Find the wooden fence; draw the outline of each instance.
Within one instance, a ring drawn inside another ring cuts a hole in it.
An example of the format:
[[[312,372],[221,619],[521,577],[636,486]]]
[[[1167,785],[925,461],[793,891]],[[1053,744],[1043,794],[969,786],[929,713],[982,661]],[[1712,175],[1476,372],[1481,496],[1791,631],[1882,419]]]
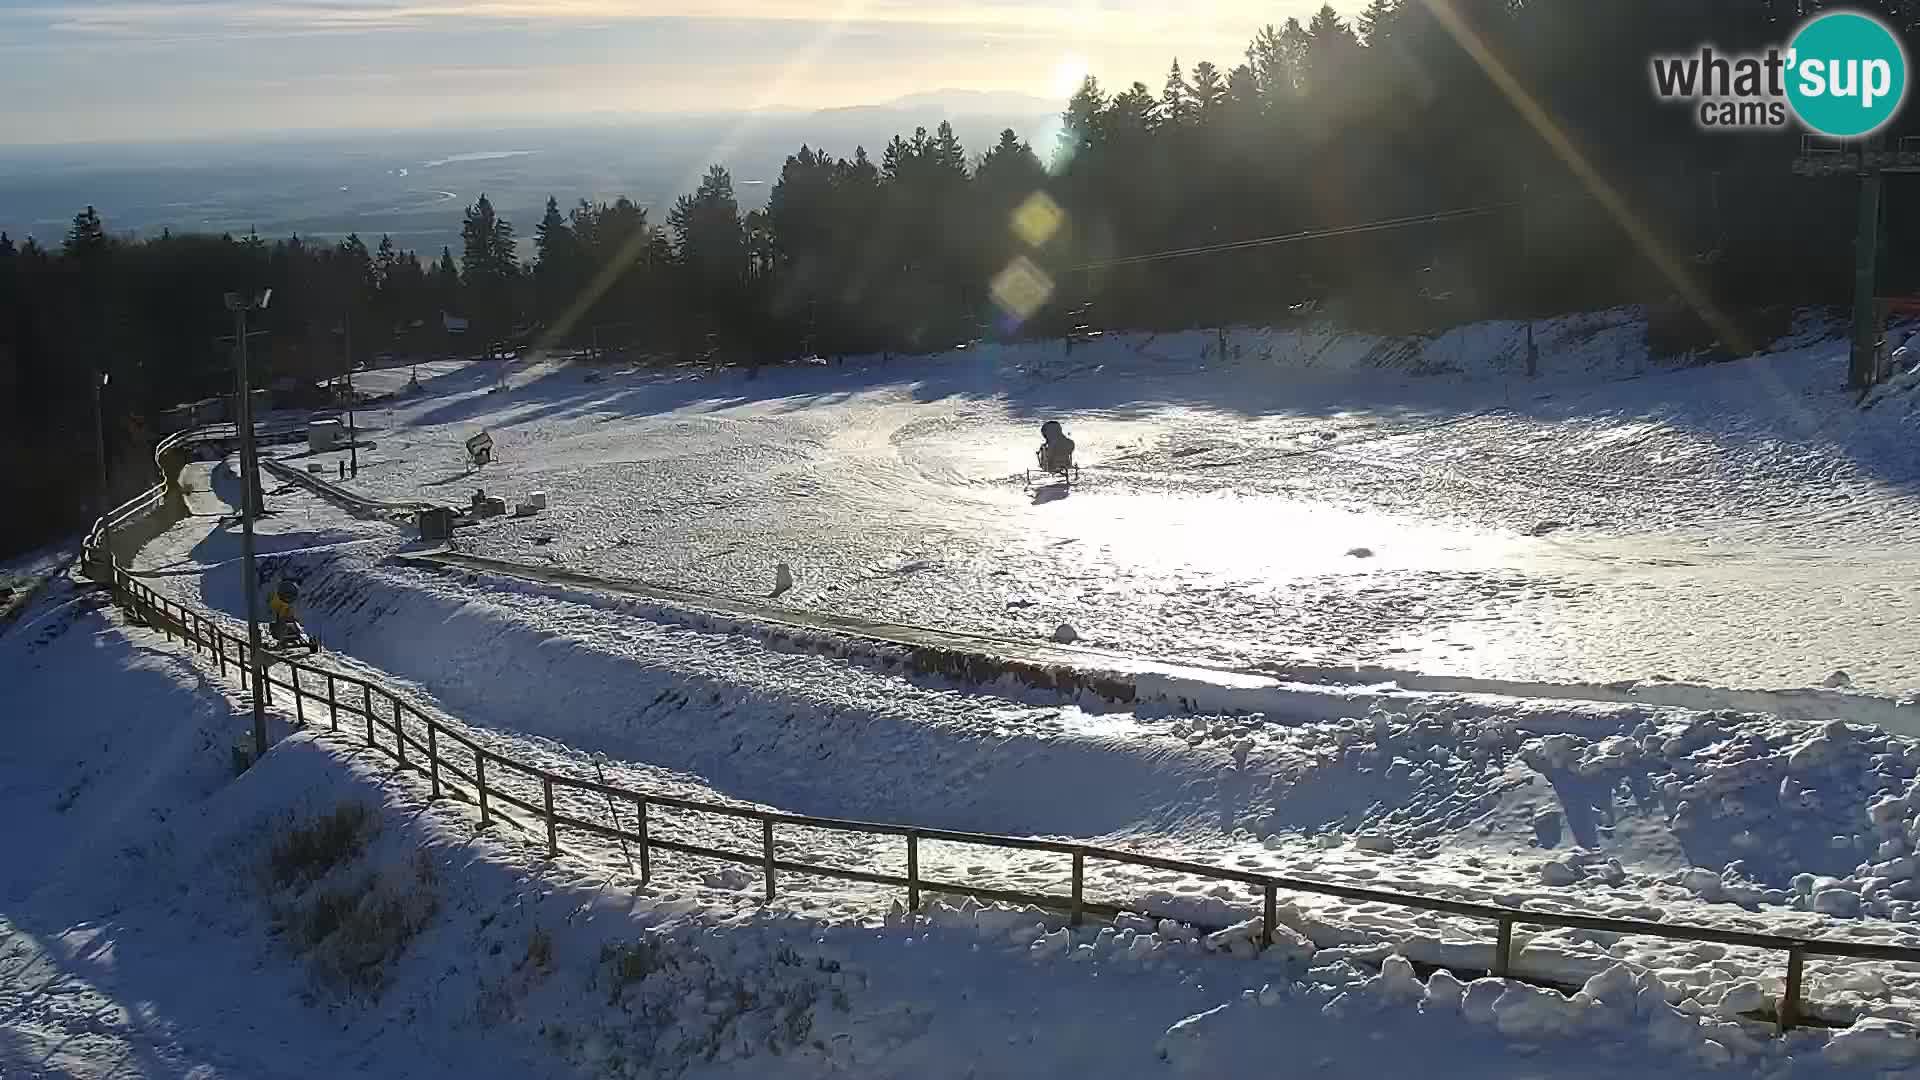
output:
[[[315,666],[262,648],[263,695],[287,691],[296,722],[349,736],[425,775],[435,799],[456,780],[471,787],[483,827],[496,817],[533,830],[499,809],[508,806],[537,818],[550,856],[559,854],[562,828],[637,845],[641,881],[651,880],[653,851],[679,852],[754,868],[761,873],[765,898],[775,898],[781,874],[802,874],[901,888],[910,909],[918,909],[922,893],[961,895],[1064,911],[1075,925],[1087,914],[1112,917],[1136,908],[1089,899],[1085,887],[1087,863],[1102,862],[1155,869],[1255,887],[1263,897],[1262,945],[1270,944],[1280,892],[1320,895],[1487,921],[1495,927],[1491,975],[1512,975],[1514,928],[1520,926],[1578,929],[1775,951],[1785,954],[1785,979],[1774,1017],[1783,1033],[1802,1020],[1803,965],[1808,957],[1920,963],[1920,948],[1820,938],[1802,938],[1699,926],[1514,908],[1260,873],[1060,840],[998,835],[792,814],[627,789],[526,764],[487,749],[367,679]],[[249,642],[208,616],[162,596],[123,569],[96,542],[102,527],[95,525],[82,556],[110,586],[117,601],[164,634],[207,654],[222,674],[235,666],[243,690],[251,689]],[[919,847],[925,840],[1057,854],[1068,860],[1071,888],[1067,895],[1018,891],[929,878],[919,873]],[[778,858],[774,831],[781,825],[899,839],[905,850],[905,875]],[[657,806],[758,822],[760,850],[736,851],[657,836],[649,828],[649,810]],[[556,790],[592,793],[633,805],[638,829],[631,831],[571,816],[555,808]],[[501,782],[510,775],[538,783],[540,801],[513,794]],[[107,521],[153,499],[152,491],[109,513]]]
[[[266,697],[285,691],[298,724],[325,726],[424,774],[435,799],[456,779],[471,788],[483,826],[498,816],[544,836],[549,855],[558,855],[563,828],[636,845],[642,882],[650,879],[655,851],[679,852],[754,868],[761,873],[765,898],[775,898],[781,874],[811,875],[904,889],[908,908],[918,909],[922,893],[962,895],[1064,911],[1076,925],[1085,914],[1112,917],[1133,909],[1086,896],[1086,864],[1104,862],[1156,869],[1256,887],[1263,897],[1262,945],[1270,943],[1280,893],[1305,893],[1484,920],[1495,926],[1492,975],[1511,975],[1515,926],[1570,928],[1784,952],[1787,972],[1775,1016],[1783,1033],[1800,1020],[1804,961],[1809,957],[1920,963],[1920,948],[1818,938],[1798,938],[1727,929],[1514,908],[1281,876],[1059,840],[989,834],[792,814],[634,790],[529,765],[489,750],[369,680],[261,649]],[[919,873],[919,846],[925,841],[944,841],[998,849],[1048,852],[1066,857],[1071,885],[1068,895],[1025,892],[930,878]],[[248,641],[207,616],[160,595],[115,565],[111,573],[116,599],[163,633],[206,653],[224,675],[229,665],[237,669],[243,691],[250,688]],[[904,847],[905,875],[785,859],[776,856],[775,831],[779,825],[898,838]],[[650,808],[671,808],[758,822],[760,850],[736,851],[663,837],[649,830]],[[570,816],[555,807],[557,789],[592,793],[633,806],[636,831]],[[538,782],[539,801],[513,794],[501,784],[507,774]],[[530,814],[538,826],[510,819],[502,805]]]

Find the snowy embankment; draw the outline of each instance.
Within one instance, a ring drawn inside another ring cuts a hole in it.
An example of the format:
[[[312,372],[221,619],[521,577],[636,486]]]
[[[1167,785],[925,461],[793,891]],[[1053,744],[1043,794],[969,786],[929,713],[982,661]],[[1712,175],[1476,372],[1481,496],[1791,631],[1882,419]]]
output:
[[[1277,1056],[1345,1072],[1414,1070],[1436,1076],[1536,1076],[1547,1054],[1556,1075],[1596,1077],[1656,1068],[1672,1076],[1710,1075],[1725,1066],[1763,1075],[1846,1076],[1920,1061],[1912,1025],[1869,1019],[1837,1032],[1804,1029],[1781,1041],[1741,1014],[1766,1007],[1765,980],[1691,980],[1692,970],[1752,973],[1734,956],[1695,946],[1694,970],[1610,964],[1570,997],[1507,980],[1420,974],[1395,946],[1316,940],[1325,930],[1289,904],[1277,945],[1256,956],[1246,926],[1216,936],[1133,916],[1072,929],[1040,911],[933,902],[924,917],[764,910],[749,891],[612,884],[603,868],[568,855],[553,863],[510,829],[479,832],[470,804],[424,801],[425,781],[351,749],[346,740],[291,732],[247,775],[227,780],[226,744],[247,728],[244,704],[176,649],[69,594],[0,639],[0,661],[23,706],[0,765],[8,814],[34,842],[7,861],[0,1000],[9,1011],[0,1064],[8,1073],[306,1075],[363,1069],[420,1076],[509,1076],[574,1071],[594,1077],[783,1075],[1212,1076],[1268,1068]]]

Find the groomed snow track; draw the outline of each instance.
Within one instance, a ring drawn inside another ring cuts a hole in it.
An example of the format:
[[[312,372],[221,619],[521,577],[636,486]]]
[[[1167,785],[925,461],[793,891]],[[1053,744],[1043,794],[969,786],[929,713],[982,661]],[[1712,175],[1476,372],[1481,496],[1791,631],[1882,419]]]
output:
[[[881,647],[872,654],[890,663],[901,649],[908,669],[979,685],[1004,680],[1073,697],[1087,695],[1115,705],[1154,704],[1182,710],[1254,713],[1297,702],[1302,687],[1320,686],[1335,696],[1352,689],[1483,695],[1764,712],[1786,719],[1822,720],[1842,716],[1905,735],[1920,736],[1920,700],[1826,689],[1748,689],[1659,680],[1606,683],[1557,683],[1433,674],[1386,668],[1291,666],[1241,670],[1069,645],[1017,640],[990,635],[809,610],[629,578],[507,560],[455,550],[450,546],[401,554],[395,560],[416,567],[474,573],[628,598],[708,626],[744,621],[758,635],[777,644],[845,652],[849,642]],[[374,500],[266,457],[261,465],[357,515],[390,519],[431,505]]]

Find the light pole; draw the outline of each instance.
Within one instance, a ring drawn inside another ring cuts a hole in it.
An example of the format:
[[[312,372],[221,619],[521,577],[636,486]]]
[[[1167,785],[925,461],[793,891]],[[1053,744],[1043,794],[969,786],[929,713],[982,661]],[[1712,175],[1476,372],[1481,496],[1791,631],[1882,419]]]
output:
[[[266,310],[273,290],[266,289],[253,297],[233,292],[225,294],[225,306],[234,313],[239,397],[236,409],[241,442],[243,563],[244,595],[249,627],[249,665],[252,684],[253,729],[256,762],[263,757],[268,746],[264,710],[264,666],[261,660],[261,636],[257,606],[254,517],[260,510],[249,375],[246,321],[248,310]]]
[[[111,376],[96,370],[93,374],[93,407],[98,463],[99,496],[101,503],[102,541],[107,554],[109,580],[111,584],[113,560],[111,512],[112,508],[109,484],[109,470],[103,418],[103,392]]]
[[[347,406],[349,425],[350,475],[357,477],[357,435],[354,414],[354,394],[352,381],[353,365],[351,345],[351,312],[347,311],[344,320],[345,358],[347,397]]]

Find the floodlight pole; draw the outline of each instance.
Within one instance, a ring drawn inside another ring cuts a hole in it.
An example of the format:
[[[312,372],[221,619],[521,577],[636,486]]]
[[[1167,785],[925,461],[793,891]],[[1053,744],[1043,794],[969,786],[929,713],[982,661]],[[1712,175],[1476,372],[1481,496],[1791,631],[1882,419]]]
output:
[[[97,370],[92,373],[93,393],[93,418],[96,431],[99,495],[101,505],[100,518],[102,525],[102,545],[107,554],[110,580],[113,560],[111,512],[112,508],[109,481],[109,471],[103,413],[103,393],[110,376]]]
[[[237,367],[238,398],[236,408],[241,447],[242,499],[243,589],[249,627],[249,672],[252,684],[252,703],[255,762],[263,758],[268,746],[264,709],[264,670],[257,598],[258,586],[254,518],[261,508],[258,494],[258,477],[253,422],[246,323],[248,310],[264,310],[270,301],[272,289],[267,289],[252,298],[236,293],[225,294],[225,305],[234,313]]]

